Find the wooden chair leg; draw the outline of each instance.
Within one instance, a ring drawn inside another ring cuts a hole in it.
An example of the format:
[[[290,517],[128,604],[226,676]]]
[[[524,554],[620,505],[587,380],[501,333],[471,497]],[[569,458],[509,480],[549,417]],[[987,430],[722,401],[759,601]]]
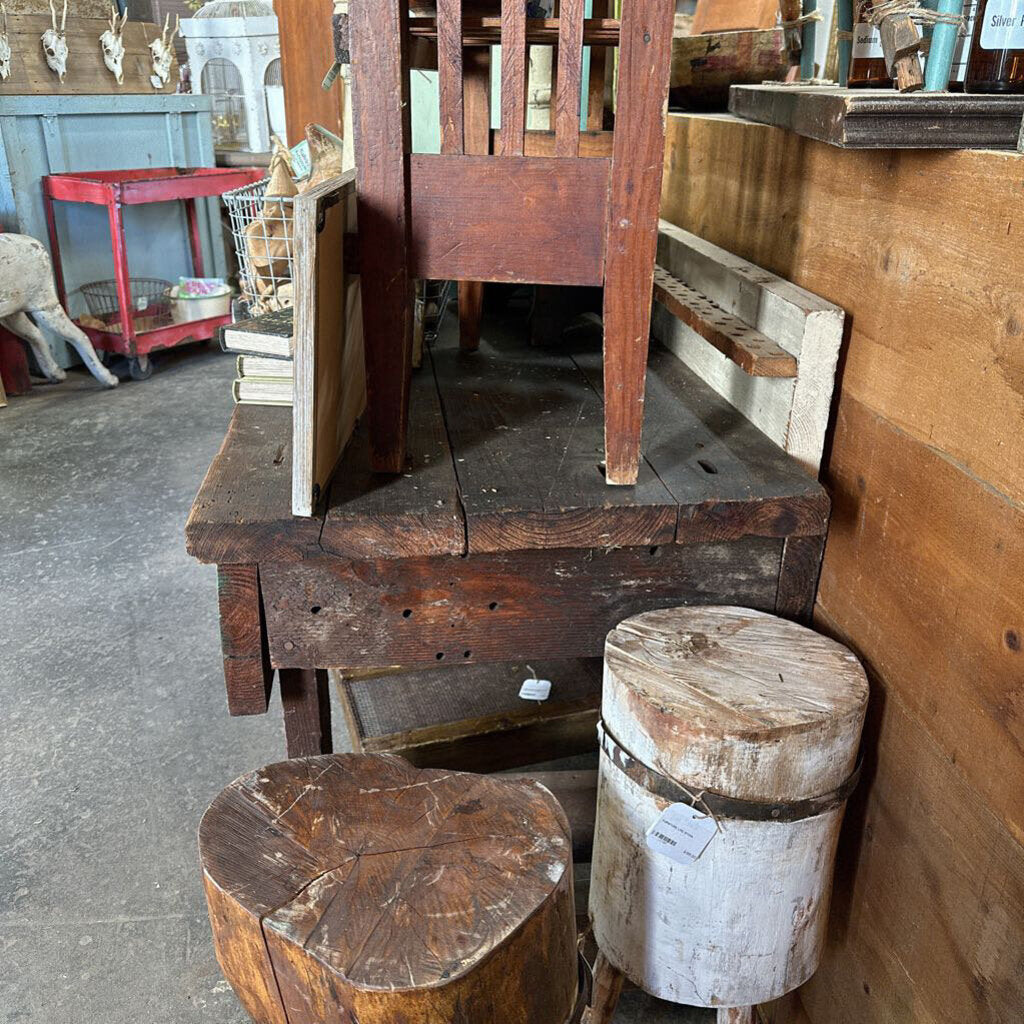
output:
[[[595,964],[592,997],[588,1017],[583,1018],[589,1024],[608,1024],[614,1015],[624,984],[625,976],[609,962],[603,953],[599,952]]]
[[[459,281],[458,286],[458,301],[460,332],[460,346],[463,351],[475,351],[479,348],[480,334],[480,327],[482,316],[484,283],[475,281]]]
[[[290,669],[279,669],[279,679],[284,715],[287,754],[289,758],[321,755],[333,752],[328,674],[326,670]]]
[[[627,290],[640,290],[638,285],[610,278],[606,282],[604,313],[604,374],[606,482],[615,485],[634,485],[638,478],[644,410],[651,300],[644,302],[639,294],[626,298]],[[647,279],[653,282],[653,261]],[[636,278],[645,278],[644,274],[638,271]]]
[[[403,61],[403,42],[407,31],[408,3],[400,0],[354,4],[349,20],[351,52],[366,55],[352,64],[354,151],[358,177],[357,201],[360,249],[360,278],[367,387],[367,411],[372,467],[375,472],[398,473],[404,470],[413,336],[413,283],[408,274],[409,252],[409,188],[407,156],[411,139],[408,74]]]
[[[718,1024],[756,1024],[757,1020],[755,1010],[753,1006],[747,1006],[745,1007],[740,1007],[718,1008],[716,1018]]]

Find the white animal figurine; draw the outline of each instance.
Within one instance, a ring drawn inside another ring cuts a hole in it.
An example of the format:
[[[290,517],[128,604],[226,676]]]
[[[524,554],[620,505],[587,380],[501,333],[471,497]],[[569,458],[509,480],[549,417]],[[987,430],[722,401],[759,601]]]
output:
[[[43,374],[53,382],[64,381],[66,374],[57,364],[42,333],[28,314],[72,345],[95,378],[108,387],[116,387],[119,380],[102,365],[88,337],[67,316],[59,302],[53,280],[52,266],[47,249],[36,239],[24,235],[0,233],[0,324],[29,343]]]
[[[3,31],[0,35],[0,80],[5,80],[10,76],[11,70],[11,50],[9,40],[7,15],[6,6],[0,1],[0,12],[3,16]]]
[[[169,82],[173,53],[173,42],[180,29],[180,17],[176,17],[176,24],[168,39],[168,33],[170,26],[170,13],[165,18],[165,24],[160,38],[154,40],[148,45],[151,50],[153,74],[151,80],[155,88],[161,88]]]
[[[128,18],[127,9],[120,19],[116,7],[111,4],[111,12],[110,27],[101,35],[100,40],[105,65],[114,76],[119,86],[124,84],[123,66],[125,48],[123,37],[124,28]]]
[[[41,40],[47,65],[56,73],[62,84],[65,78],[69,51],[65,33],[67,10],[67,0],[64,0],[60,29],[57,26],[57,18],[53,0],[50,0],[52,26],[43,33]]]

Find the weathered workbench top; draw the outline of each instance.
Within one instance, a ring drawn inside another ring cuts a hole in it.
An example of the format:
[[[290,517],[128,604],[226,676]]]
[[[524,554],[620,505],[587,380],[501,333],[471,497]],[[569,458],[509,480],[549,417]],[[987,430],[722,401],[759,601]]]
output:
[[[235,714],[265,711],[272,667],[291,671],[341,667],[364,670],[599,655],[606,632],[626,616],[651,608],[690,603],[738,604],[805,618],[811,610],[830,504],[821,486],[667,351],[652,350],[648,378],[644,453],[639,482],[634,488],[609,487],[602,476],[603,429],[600,338],[577,336],[578,345],[551,351],[531,348],[497,326],[474,354],[460,352],[452,330],[446,330],[413,380],[408,471],[393,478],[370,474],[366,436],[357,432],[339,467],[323,509],[310,520],[290,516],[290,410],[239,406],[195,502],[186,530],[188,551],[198,559],[219,565],[222,630],[230,707]]]
[[[432,358],[413,378],[409,469],[403,477],[371,475],[365,433],[360,430],[344,456],[324,509],[313,519],[292,518],[290,511],[290,409],[237,406],[226,439],[200,490],[186,528],[188,551],[200,561],[217,563],[299,559],[320,552],[362,560],[584,547],[607,548],[823,534],[829,504],[822,487],[669,353],[654,348],[650,361],[642,469],[636,488],[608,487],[602,476],[601,353],[588,346],[579,351],[547,352],[502,339],[496,344],[485,341],[478,353],[462,354],[450,338],[433,349]]]

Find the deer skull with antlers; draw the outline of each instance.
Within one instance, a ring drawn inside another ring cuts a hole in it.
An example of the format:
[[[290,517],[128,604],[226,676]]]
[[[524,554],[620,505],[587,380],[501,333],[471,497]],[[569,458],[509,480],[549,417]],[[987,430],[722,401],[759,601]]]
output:
[[[67,10],[67,0],[64,0],[60,29],[57,25],[57,18],[53,0],[50,1],[52,27],[43,32],[41,39],[47,65],[55,72],[62,84],[65,78],[69,51],[65,33]]]
[[[6,6],[0,1],[0,11],[3,17],[3,31],[0,35],[0,80],[5,80],[11,75],[11,50],[9,41],[7,15]]]
[[[123,64],[125,49],[123,38],[124,27],[128,19],[127,9],[120,19],[116,7],[111,4],[111,17],[108,30],[103,33],[100,38],[104,62],[109,71],[113,74],[118,84],[122,85],[124,81]]]
[[[160,88],[168,83],[173,55],[173,42],[180,29],[180,17],[177,17],[174,29],[168,38],[168,32],[170,28],[170,13],[165,20],[165,24],[160,38],[153,40],[149,45],[152,57],[153,77],[153,83],[155,87]]]

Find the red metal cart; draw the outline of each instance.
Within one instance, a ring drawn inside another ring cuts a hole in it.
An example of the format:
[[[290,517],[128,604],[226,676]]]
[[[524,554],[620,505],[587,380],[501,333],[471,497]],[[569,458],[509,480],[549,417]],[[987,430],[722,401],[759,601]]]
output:
[[[172,347],[185,341],[210,339],[218,327],[230,322],[230,315],[183,323],[173,323],[168,316],[136,330],[122,213],[123,206],[172,201],[185,202],[194,277],[203,277],[203,264],[196,199],[218,196],[229,190],[250,184],[264,177],[266,172],[259,168],[224,169],[218,168],[179,169],[175,168],[143,169],[71,173],[43,176],[44,202],[59,298],[67,309],[67,298],[53,207],[54,200],[107,206],[117,292],[117,311],[109,317],[109,329],[102,330],[89,323],[79,323],[97,349],[126,355],[131,362],[132,376],[138,379],[149,375],[148,355],[155,350]]]

